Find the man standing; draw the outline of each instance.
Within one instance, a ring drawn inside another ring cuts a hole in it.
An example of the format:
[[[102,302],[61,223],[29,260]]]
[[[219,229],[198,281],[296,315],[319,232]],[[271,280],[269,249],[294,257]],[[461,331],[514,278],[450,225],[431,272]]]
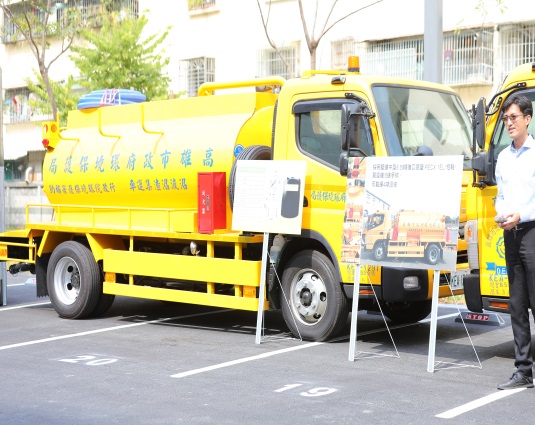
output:
[[[529,317],[529,308],[535,314],[535,140],[528,133],[528,127],[532,118],[533,110],[531,101],[523,95],[511,95],[504,103],[502,109],[502,120],[510,136],[513,140],[510,146],[505,148],[498,157],[496,169],[496,179],[498,187],[498,194],[496,200],[497,221],[504,232],[505,256],[509,283],[511,320],[514,340],[516,370],[508,381],[498,385],[499,390],[528,387],[533,387],[533,359],[531,351],[531,335]]]

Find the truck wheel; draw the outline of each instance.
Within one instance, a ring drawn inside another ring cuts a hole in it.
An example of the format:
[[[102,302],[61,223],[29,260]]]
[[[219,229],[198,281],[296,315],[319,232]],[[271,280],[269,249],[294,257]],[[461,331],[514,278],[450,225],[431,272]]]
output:
[[[90,249],[77,242],[69,241],[62,243],[55,248],[51,256],[48,267],[47,278],[48,293],[53,307],[62,318],[78,319],[86,317],[94,312],[102,294],[102,275]]]
[[[408,323],[417,322],[427,317],[431,311],[431,300],[423,300],[425,301],[403,302],[396,302],[382,303],[381,308],[385,316],[394,322],[399,323]]]
[[[238,160],[271,160],[271,148],[267,146],[261,145],[253,145],[246,148],[239,153],[234,162],[232,166],[229,178],[229,184],[228,191],[229,199],[231,210],[233,209],[235,186],[236,173],[237,163]]]
[[[441,250],[439,246],[435,244],[431,244],[426,248],[425,255],[426,261],[431,265],[436,265],[439,261],[441,257]]]
[[[373,250],[373,256],[375,261],[381,261],[385,260],[387,256],[387,252],[385,242],[383,241],[379,241],[375,243]]]
[[[324,341],[337,335],[347,320],[349,308],[348,303],[339,281],[336,277],[336,272],[332,263],[324,254],[314,250],[307,250],[299,253],[292,258],[285,269],[282,278],[281,304],[283,317],[288,327],[295,336],[304,339],[316,341]]]

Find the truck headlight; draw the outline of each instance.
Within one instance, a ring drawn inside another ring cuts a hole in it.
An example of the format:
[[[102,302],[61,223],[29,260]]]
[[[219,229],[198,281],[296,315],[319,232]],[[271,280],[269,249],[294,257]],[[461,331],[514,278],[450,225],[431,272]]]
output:
[[[420,284],[419,280],[417,276],[408,276],[403,279],[403,288],[406,290],[416,290],[420,289]]]

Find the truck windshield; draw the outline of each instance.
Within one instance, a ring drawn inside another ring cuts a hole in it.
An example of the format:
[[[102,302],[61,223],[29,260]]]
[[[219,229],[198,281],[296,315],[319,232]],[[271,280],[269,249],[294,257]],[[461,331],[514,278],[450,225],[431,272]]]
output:
[[[464,169],[471,169],[471,136],[472,132],[469,117],[458,96],[449,93],[411,87],[375,85],[373,91],[377,105],[377,112],[390,156],[407,156],[414,155],[420,146],[428,146],[433,151],[433,155],[464,155]]]

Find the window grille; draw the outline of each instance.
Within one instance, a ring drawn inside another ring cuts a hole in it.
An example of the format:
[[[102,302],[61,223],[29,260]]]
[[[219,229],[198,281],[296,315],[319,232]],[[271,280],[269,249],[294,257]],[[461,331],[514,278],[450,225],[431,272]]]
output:
[[[331,63],[332,69],[341,70],[347,70],[348,66],[348,58],[355,55],[355,42],[353,38],[348,38],[344,39],[331,42]]]
[[[59,21],[64,27],[66,24],[66,10],[78,8],[80,12],[80,17],[84,25],[90,26],[100,25],[99,18],[101,13],[106,12],[117,12],[120,20],[128,17],[136,19],[139,17],[139,9],[138,0],[117,0],[113,1],[105,7],[100,0],[64,0],[55,2],[54,8],[49,15],[48,23],[53,24]],[[6,43],[14,42],[23,40],[23,36],[19,32],[14,23],[4,14],[2,41]],[[20,2],[9,6],[14,15],[22,15],[28,6]],[[32,8],[28,11],[42,22],[44,19],[45,14],[42,9]]]
[[[180,92],[185,91],[188,97],[193,97],[197,96],[199,87],[206,82],[213,82],[215,79],[215,58],[199,57],[180,61],[179,70],[180,68]]]
[[[423,37],[418,38],[413,38],[393,40],[382,40],[374,42],[366,42],[357,44],[357,51],[360,57],[360,66],[363,73],[403,78],[418,79],[423,79]]]
[[[506,76],[512,69],[521,64],[535,62],[535,22],[527,23],[503,26],[499,28],[500,39],[499,48],[499,55],[501,63],[502,74],[502,78]]]
[[[268,49],[260,50],[257,55],[257,77],[280,76],[287,79],[296,77],[298,73],[298,45],[292,47],[280,48],[278,51],[274,49]]]
[[[443,39],[443,83],[450,85],[479,84],[491,84],[493,69],[493,29],[483,29],[464,31],[457,34],[446,34]],[[424,76],[424,42],[423,37],[365,42],[357,44],[357,53],[361,57],[360,61],[361,69],[363,73],[422,80]]]
[[[26,86],[21,88],[9,89],[5,89],[3,111],[5,124],[20,123],[50,119],[50,115],[42,112],[39,107],[31,106],[29,102],[38,100],[37,95],[29,90]]]
[[[443,44],[444,48],[444,54],[443,63],[444,67],[443,82],[449,85],[486,84],[492,84],[493,76],[493,28],[462,31],[456,34],[449,34],[444,36]]]

